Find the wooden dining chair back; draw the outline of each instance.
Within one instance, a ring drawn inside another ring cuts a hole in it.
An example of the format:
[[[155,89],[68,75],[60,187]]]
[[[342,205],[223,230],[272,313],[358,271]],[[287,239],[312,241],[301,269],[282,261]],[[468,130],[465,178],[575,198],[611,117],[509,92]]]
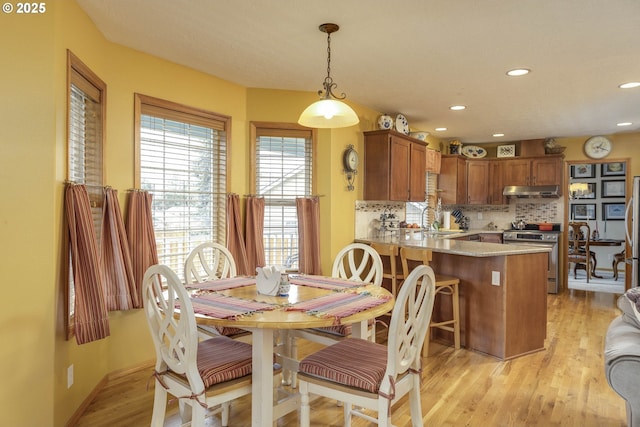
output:
[[[589,223],[585,222],[569,222],[569,233],[567,253],[567,258],[569,265],[569,270],[573,262],[574,268],[574,279],[577,279],[577,269],[584,269],[586,272],[586,282],[588,283],[592,276],[593,261],[595,257],[595,253],[590,250],[590,242],[591,236]]]
[[[441,312],[436,313],[431,319],[426,339],[425,339],[422,351],[423,356],[428,356],[430,339],[432,330],[438,329],[450,332],[453,336],[454,347],[456,350],[461,348],[460,335],[461,322],[460,317],[459,278],[447,275],[435,274],[435,296],[438,300],[438,307]],[[400,257],[404,275],[407,276],[414,267],[421,265],[430,265],[432,258],[432,251],[423,248],[409,247],[402,247],[400,250]],[[450,304],[444,304],[444,298],[448,298]]]
[[[195,247],[187,256],[184,266],[185,284],[190,284],[227,278],[236,277],[237,273],[236,264],[232,254],[226,247],[214,242],[205,242]],[[251,342],[251,333],[242,329],[231,327],[214,326],[204,325],[198,325],[198,330],[201,338],[205,339],[220,335],[227,336],[247,342]]]
[[[349,338],[311,354],[300,362],[298,375],[301,397],[301,426],[306,427],[310,426],[310,395],[316,395],[338,400],[344,403],[344,426],[351,426],[351,416],[357,416],[376,423],[382,427],[391,426],[391,407],[408,393],[412,426],[423,426],[420,394],[421,374],[421,360],[420,353],[432,315],[435,291],[435,279],[432,268],[422,264],[411,272],[400,289],[393,309],[389,328],[388,341],[386,345],[356,338]],[[377,411],[377,419],[363,412],[362,408]]]
[[[185,261],[184,267],[185,283],[200,283],[206,281],[237,276],[237,271],[236,264],[233,256],[227,248],[215,242],[205,242],[194,248],[188,255]]]
[[[390,291],[394,297],[397,295],[398,285],[404,278],[402,270],[398,271],[399,249],[397,245],[380,243],[375,243],[375,242],[370,245],[380,256],[383,266],[383,281],[388,278],[390,285]]]
[[[206,407],[222,414],[222,425],[227,427],[229,414],[229,401],[251,393],[252,353],[252,345],[222,336],[219,336],[199,342],[194,311],[187,291],[174,271],[164,265],[155,265],[148,268],[144,276],[142,287],[144,310],[156,353],[155,376],[155,394],[151,426],[160,427],[164,425],[168,393],[178,399],[183,422],[191,420],[191,426],[201,427],[205,425]]]

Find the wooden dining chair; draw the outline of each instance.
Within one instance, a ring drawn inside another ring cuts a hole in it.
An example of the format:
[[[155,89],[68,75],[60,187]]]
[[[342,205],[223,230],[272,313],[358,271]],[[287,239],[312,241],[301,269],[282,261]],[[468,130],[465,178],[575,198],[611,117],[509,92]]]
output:
[[[201,283],[207,281],[217,280],[232,277],[236,277],[237,273],[236,263],[230,251],[225,247],[215,242],[205,242],[195,247],[188,255],[185,260],[184,267],[185,284]],[[239,328],[216,326],[198,325],[198,330],[202,339],[205,339],[220,335],[226,336],[247,342],[251,342],[251,332]]]
[[[451,302],[450,311],[444,318],[439,314],[435,320],[432,316],[422,351],[423,356],[428,356],[429,352],[430,334],[433,329],[440,329],[452,333],[454,341],[454,349],[460,349],[461,345],[460,340],[460,332],[461,322],[460,318],[459,285],[460,281],[457,277],[438,274],[435,274],[435,298],[440,297],[439,302],[443,296],[448,296]],[[432,258],[432,251],[423,248],[413,247],[402,247],[400,250],[400,256],[403,272],[406,278],[411,270],[412,265],[430,265]]]
[[[383,280],[388,279],[390,283],[390,290],[394,298],[397,294],[398,286],[404,278],[402,268],[398,269],[399,253],[399,248],[397,245],[372,242],[371,247],[380,255],[383,265]]]
[[[569,233],[567,253],[567,258],[570,270],[571,263],[574,263],[574,279],[577,279],[577,269],[584,269],[586,273],[586,281],[588,284],[593,274],[593,263],[595,259],[595,253],[590,250],[590,244],[591,238],[590,227],[587,222],[569,222]]]
[[[205,340],[199,341],[193,308],[186,290],[174,271],[163,265],[155,265],[148,268],[144,276],[142,287],[144,310],[156,351],[154,403],[151,426],[160,427],[164,425],[167,399],[167,394],[174,396],[179,402],[181,416],[183,422],[191,421],[193,427],[204,427],[207,408],[214,408],[213,413],[221,413],[222,426],[229,426],[229,401],[251,393],[252,353],[251,345],[221,335]]]
[[[310,395],[316,395],[338,400],[344,403],[344,426],[350,426],[352,415],[374,422],[383,427],[391,426],[391,407],[408,393],[411,418],[413,427],[423,425],[422,417],[420,387],[421,381],[421,361],[420,352],[432,314],[435,292],[435,278],[431,267],[423,265],[414,269],[406,279],[399,291],[392,313],[387,345],[356,338],[348,338],[334,345],[326,347],[306,357],[300,362],[298,375],[301,397],[300,426],[306,427],[310,426]],[[364,413],[361,408],[377,411],[377,418]]]

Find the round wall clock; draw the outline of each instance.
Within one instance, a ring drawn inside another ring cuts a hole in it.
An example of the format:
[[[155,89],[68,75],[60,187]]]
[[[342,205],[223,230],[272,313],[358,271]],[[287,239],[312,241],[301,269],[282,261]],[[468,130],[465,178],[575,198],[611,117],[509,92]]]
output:
[[[351,144],[345,151],[343,157],[343,165],[346,172],[356,172],[359,164],[359,158],[358,154],[355,150]]]
[[[586,155],[591,158],[597,159],[601,159],[609,155],[612,149],[612,142],[607,138],[603,136],[593,136],[586,141],[584,145],[584,150]]]

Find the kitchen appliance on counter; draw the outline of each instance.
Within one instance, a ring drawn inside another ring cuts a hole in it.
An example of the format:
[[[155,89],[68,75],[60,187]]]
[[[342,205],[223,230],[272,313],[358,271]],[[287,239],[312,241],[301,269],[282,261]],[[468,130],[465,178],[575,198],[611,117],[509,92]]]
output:
[[[626,239],[631,249],[631,257],[626,258],[625,262],[632,265],[630,287],[636,287],[640,286],[639,272],[640,232],[640,176],[634,176],[633,181],[631,197],[628,202],[625,213],[625,227]]]
[[[503,244],[538,245],[545,246],[551,248],[549,255],[547,282],[547,293],[558,294],[559,278],[559,246],[561,239],[561,233],[559,224],[554,224],[551,231],[543,231],[531,229],[513,230],[508,230],[503,232]]]

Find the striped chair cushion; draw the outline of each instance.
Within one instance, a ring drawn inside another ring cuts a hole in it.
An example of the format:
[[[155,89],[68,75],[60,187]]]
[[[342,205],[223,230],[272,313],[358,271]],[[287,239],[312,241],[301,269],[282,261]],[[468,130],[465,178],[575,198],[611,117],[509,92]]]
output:
[[[387,346],[366,340],[355,338],[349,338],[336,344],[324,348],[310,355],[302,360],[299,365],[299,372],[305,374],[363,390],[373,393],[377,393],[386,370],[387,356]]]
[[[352,324],[343,324],[327,327],[317,328],[313,328],[313,330],[323,332],[330,334],[339,336],[344,337],[351,335],[352,331]],[[369,327],[373,325],[376,319],[369,319],[368,323]]]
[[[221,336],[222,337],[214,337],[200,342],[198,346],[197,360],[198,370],[206,388],[216,384],[245,376],[251,374],[252,370],[252,346],[249,344]]]
[[[214,326],[198,325],[198,329],[204,331],[210,335],[219,335],[231,337],[233,338],[236,335],[243,335],[248,333],[248,331],[238,328],[232,327]]]

